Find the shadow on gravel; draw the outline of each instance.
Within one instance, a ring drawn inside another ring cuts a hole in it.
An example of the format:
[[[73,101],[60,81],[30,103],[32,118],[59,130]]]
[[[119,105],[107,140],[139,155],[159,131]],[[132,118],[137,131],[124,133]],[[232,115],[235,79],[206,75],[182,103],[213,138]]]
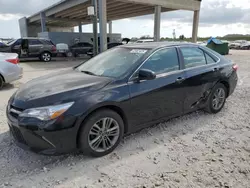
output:
[[[102,169],[111,165],[115,162],[124,159],[126,159],[134,155],[138,155],[144,152],[150,153],[157,147],[164,147],[174,139],[186,134],[192,133],[193,131],[201,126],[194,122],[201,118],[208,122],[211,118],[211,115],[200,112],[194,112],[194,113],[170,120],[166,122],[141,131],[135,134],[126,137],[114,152],[101,158],[93,158],[85,156],[79,153],[56,156],[45,156],[36,154],[30,151],[26,151],[16,146],[9,132],[0,134],[0,159],[0,166],[2,166],[0,174],[0,179],[2,178],[7,181],[10,181],[13,176],[18,177],[19,179],[27,177],[27,175],[32,176],[42,173],[48,173],[53,172],[53,176],[62,181],[69,181],[82,176],[82,171],[86,177],[93,178],[93,172],[101,174]],[[73,169],[75,173],[68,173]]]
[[[9,90],[15,88],[14,84],[5,84],[1,90],[0,91],[4,91]]]

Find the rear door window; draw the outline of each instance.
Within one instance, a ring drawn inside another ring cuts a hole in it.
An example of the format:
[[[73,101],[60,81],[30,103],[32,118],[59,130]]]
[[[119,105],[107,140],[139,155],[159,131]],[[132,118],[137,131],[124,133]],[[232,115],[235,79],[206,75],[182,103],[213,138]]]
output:
[[[36,39],[29,39],[29,45],[41,45],[42,44],[40,40]]]
[[[212,64],[217,62],[211,57],[211,56],[206,53],[205,54],[206,59],[207,63],[208,64]]]
[[[204,52],[200,49],[195,47],[184,47],[180,48],[180,49],[183,55],[184,60],[185,68],[191,68],[200,66],[205,65],[206,65],[206,60]]]

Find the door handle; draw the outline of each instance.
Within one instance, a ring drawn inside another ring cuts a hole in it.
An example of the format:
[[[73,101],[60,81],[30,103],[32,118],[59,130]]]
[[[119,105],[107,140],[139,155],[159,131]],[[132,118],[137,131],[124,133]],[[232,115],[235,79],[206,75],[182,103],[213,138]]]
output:
[[[176,83],[181,83],[186,79],[182,77],[178,77],[176,80]]]

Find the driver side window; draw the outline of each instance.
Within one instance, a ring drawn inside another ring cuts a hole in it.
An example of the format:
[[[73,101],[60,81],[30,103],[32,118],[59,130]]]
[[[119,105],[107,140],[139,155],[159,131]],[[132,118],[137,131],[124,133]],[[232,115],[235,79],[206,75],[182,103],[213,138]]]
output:
[[[148,69],[155,72],[156,74],[160,74],[169,72],[177,70],[179,70],[179,62],[176,49],[174,48],[165,48],[167,49],[163,49],[156,52],[142,65],[141,69]]]

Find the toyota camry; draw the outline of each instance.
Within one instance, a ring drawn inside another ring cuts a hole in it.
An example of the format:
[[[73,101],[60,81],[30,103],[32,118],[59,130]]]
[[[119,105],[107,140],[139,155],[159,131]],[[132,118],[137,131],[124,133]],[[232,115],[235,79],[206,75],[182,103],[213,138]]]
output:
[[[113,151],[124,136],[149,126],[196,110],[203,109],[210,113],[218,113],[223,107],[227,99],[233,92],[237,84],[237,72],[238,66],[229,60],[215,52],[205,47],[189,43],[145,43],[120,46],[109,50],[83,63],[76,67],[32,80],[20,87],[16,93],[10,98],[7,108],[8,124],[16,142],[20,147],[29,149],[39,153],[48,155],[66,153],[79,150],[85,154],[97,157],[103,156]]]

